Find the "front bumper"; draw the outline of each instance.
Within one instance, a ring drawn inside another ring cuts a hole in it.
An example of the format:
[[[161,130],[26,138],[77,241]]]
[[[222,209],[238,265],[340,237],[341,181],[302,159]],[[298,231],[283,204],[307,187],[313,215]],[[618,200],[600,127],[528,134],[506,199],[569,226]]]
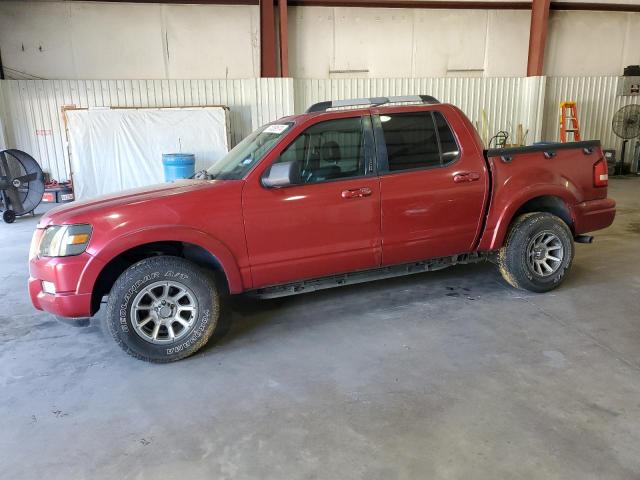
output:
[[[32,258],[29,263],[30,277],[28,284],[29,292],[34,307],[61,317],[91,317],[91,291],[85,291],[81,288],[82,278],[92,257],[87,252],[77,256],[54,258]],[[45,293],[42,286],[42,281],[52,282],[55,286],[55,294]]]
[[[609,198],[604,199],[589,201],[575,205],[574,210],[575,220],[574,224],[575,234],[581,234],[591,232],[605,228],[611,225],[614,221],[616,210],[615,208],[616,204],[614,200]]]

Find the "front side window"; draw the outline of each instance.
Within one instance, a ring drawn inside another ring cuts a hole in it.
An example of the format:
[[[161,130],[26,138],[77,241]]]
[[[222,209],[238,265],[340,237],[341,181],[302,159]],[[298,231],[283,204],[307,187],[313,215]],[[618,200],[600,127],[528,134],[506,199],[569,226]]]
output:
[[[278,123],[264,126],[254,132],[240,142],[222,158],[206,171],[211,178],[223,180],[236,180],[244,178],[251,168],[259,162],[266,154],[282,137],[291,127],[294,123],[287,123],[277,124]]]
[[[296,183],[301,184],[315,183],[363,175],[365,171],[365,156],[363,126],[362,117],[353,117],[322,122],[311,126],[298,136],[281,154],[275,163],[294,162]]]
[[[380,121],[386,145],[388,162],[388,170],[392,172],[415,169],[431,168],[446,165],[458,157],[458,146],[445,119],[439,112],[423,111],[406,113],[392,113],[380,115]]]

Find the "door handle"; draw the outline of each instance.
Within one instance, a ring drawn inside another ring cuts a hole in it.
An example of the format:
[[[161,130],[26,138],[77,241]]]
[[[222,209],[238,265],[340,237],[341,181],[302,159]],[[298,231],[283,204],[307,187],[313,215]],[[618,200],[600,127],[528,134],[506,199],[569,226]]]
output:
[[[477,172],[462,172],[455,175],[454,174],[453,181],[456,183],[460,183],[478,181],[480,178],[480,174]]]
[[[371,196],[372,192],[371,188],[367,187],[361,187],[363,188],[350,189],[342,191],[341,196],[343,199],[358,198],[366,197]]]

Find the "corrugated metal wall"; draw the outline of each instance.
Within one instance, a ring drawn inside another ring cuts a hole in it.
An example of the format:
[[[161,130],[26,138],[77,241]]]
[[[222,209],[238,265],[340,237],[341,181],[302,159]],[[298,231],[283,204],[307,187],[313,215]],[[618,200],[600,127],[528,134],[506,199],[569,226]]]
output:
[[[623,106],[631,104],[640,104],[640,96],[618,96],[617,92],[619,77],[613,76],[599,76],[595,77],[551,77],[547,79],[545,103],[543,136],[545,140],[554,141],[559,140],[559,105],[561,101],[573,100],[577,102],[578,116],[582,139],[600,139],[604,148],[615,148],[619,152],[623,141],[614,134],[611,126],[614,114]],[[633,145],[626,151],[631,153]]]
[[[523,78],[511,77],[489,78],[446,78],[351,79],[294,79],[295,105],[296,113],[301,113],[311,104],[326,100],[397,95],[426,94],[433,95],[441,101],[456,105],[470,118],[486,142],[499,130],[507,130],[513,140],[515,137],[518,124],[522,124],[524,131],[530,131],[526,139],[530,142],[541,139],[541,124],[538,120],[540,99],[543,91],[543,81],[542,77]],[[536,108],[529,108],[532,103]]]
[[[68,159],[61,108],[66,105],[81,107],[159,107],[222,105],[230,106],[231,141],[234,145],[258,126],[283,116],[304,111],[311,104],[322,100],[377,96],[416,94],[429,94],[460,107],[475,124],[486,141],[499,130],[507,130],[513,140],[519,123],[527,131],[526,142],[558,139],[559,101],[576,99],[583,139],[601,139],[604,146],[620,149],[621,142],[611,131],[611,121],[614,113],[623,105],[640,102],[640,97],[620,97],[616,95],[618,77],[451,78],[339,79],[318,80],[309,79],[175,80],[123,80],[101,81],[49,80],[0,80],[0,112],[7,146],[22,149],[33,154],[54,179],[65,180],[68,176]]]
[[[61,181],[68,178],[68,155],[61,107],[69,105],[80,107],[168,107],[222,105],[230,107],[230,135],[233,146],[254,129],[277,118],[293,113],[293,79],[242,79],[238,80],[123,80],[101,81],[51,80],[0,80],[0,114],[3,120],[7,146],[21,149],[31,153],[54,178]]]

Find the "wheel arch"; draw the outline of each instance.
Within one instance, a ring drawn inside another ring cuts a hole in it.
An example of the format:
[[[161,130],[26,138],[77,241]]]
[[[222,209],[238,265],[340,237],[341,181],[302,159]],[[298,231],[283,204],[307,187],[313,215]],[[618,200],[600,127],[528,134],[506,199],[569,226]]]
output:
[[[80,289],[87,293],[92,293],[91,310],[91,316],[99,309],[103,296],[108,294],[118,277],[129,267],[140,260],[154,256],[171,255],[187,259],[204,268],[213,272],[223,289],[231,293],[238,293],[244,290],[242,279],[239,268],[231,252],[220,242],[199,232],[175,233],[168,235],[150,235],[147,230],[143,235],[133,235],[117,238],[111,241],[95,255],[94,268],[86,269],[80,281]],[[151,242],[149,237],[157,238]]]
[[[480,241],[479,249],[489,251],[501,248],[511,225],[517,217],[525,213],[540,212],[550,213],[557,216],[562,219],[572,232],[575,233],[575,219],[571,205],[576,203],[567,190],[561,190],[548,193],[543,193],[523,195],[508,204],[502,211],[495,223],[495,227],[486,231]]]

